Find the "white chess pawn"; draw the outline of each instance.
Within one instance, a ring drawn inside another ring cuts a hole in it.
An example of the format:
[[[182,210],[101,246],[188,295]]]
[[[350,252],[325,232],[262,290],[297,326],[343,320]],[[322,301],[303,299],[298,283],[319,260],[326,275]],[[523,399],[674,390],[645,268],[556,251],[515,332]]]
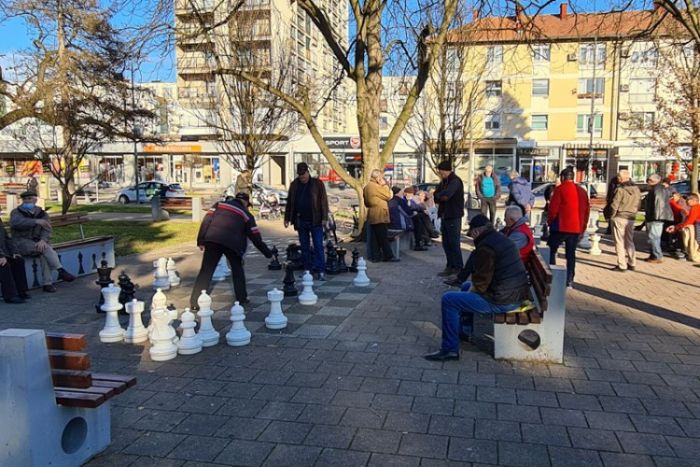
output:
[[[182,334],[177,345],[178,353],[182,355],[189,355],[199,353],[202,349],[202,342],[195,332],[196,323],[195,316],[187,307],[182,314],[180,327],[182,330]]]
[[[366,287],[370,285],[370,280],[367,275],[366,272],[367,267],[366,262],[363,257],[360,257],[358,261],[357,267],[357,271],[358,271],[356,276],[353,280],[353,284],[358,287]]]
[[[222,255],[216,267],[212,277],[212,281],[218,282],[223,280],[227,277],[226,271],[227,267],[226,260],[226,256]]]
[[[105,326],[99,333],[100,341],[104,343],[112,343],[124,341],[125,331],[121,326],[118,319],[118,311],[122,309],[122,305],[118,300],[121,289],[112,283],[107,287],[100,289],[104,299],[104,303],[101,307],[102,311],[106,312]]]
[[[178,350],[177,346],[173,342],[173,337],[176,337],[175,329],[169,324],[170,318],[166,309],[158,309],[151,312],[152,320],[152,332],[149,334],[151,347],[150,346],[149,353],[153,361],[163,361],[170,360],[176,357]]]
[[[214,313],[211,307],[212,300],[205,290],[202,290],[197,302],[200,309],[197,314],[200,319],[200,325],[198,333],[204,347],[214,346],[219,343],[220,334],[214,329],[212,321],[212,317]]]
[[[597,234],[594,234],[590,236],[591,244],[591,248],[589,252],[590,254],[594,256],[598,256],[602,254],[602,251],[600,247],[601,236]]]
[[[154,263],[155,267],[154,276],[153,289],[158,289],[167,290],[171,287],[168,279],[167,264],[167,260],[164,258],[160,258]]]
[[[269,314],[265,319],[265,324],[268,329],[276,330],[285,328],[287,325],[288,319],[283,313],[281,306],[281,303],[284,297],[284,293],[276,288],[267,293],[268,299],[270,302],[270,310]]]
[[[126,311],[130,316],[128,325],[125,336],[125,342],[132,344],[145,342],[148,338],[148,331],[144,326],[142,319],[142,315],[145,305],[143,301],[139,301],[133,298],[132,302],[125,303]]]
[[[230,330],[226,335],[226,341],[229,346],[243,346],[249,344],[251,339],[251,334],[244,325],[245,315],[244,309],[237,300],[231,310],[231,314],[230,319],[232,323]]]
[[[179,286],[181,281],[181,280],[176,270],[176,263],[170,256],[167,260],[166,267],[168,278],[169,283],[171,287]]]
[[[313,292],[313,278],[309,271],[305,271],[305,272],[302,278],[303,291],[301,293],[298,298],[301,305],[312,305],[316,304],[318,299],[317,295]]]

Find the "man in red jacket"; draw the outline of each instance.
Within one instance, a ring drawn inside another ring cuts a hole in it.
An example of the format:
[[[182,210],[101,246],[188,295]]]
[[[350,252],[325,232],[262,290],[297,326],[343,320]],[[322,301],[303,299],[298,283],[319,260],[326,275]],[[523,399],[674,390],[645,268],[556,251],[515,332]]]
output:
[[[571,288],[575,274],[576,250],[579,239],[586,228],[590,212],[590,204],[588,196],[585,190],[573,182],[574,172],[570,169],[565,169],[560,173],[561,185],[555,189],[550,202],[547,221],[550,227],[550,236],[548,242],[551,251],[550,258],[550,264],[556,264],[557,251],[561,243],[565,243],[567,267],[567,286]]]

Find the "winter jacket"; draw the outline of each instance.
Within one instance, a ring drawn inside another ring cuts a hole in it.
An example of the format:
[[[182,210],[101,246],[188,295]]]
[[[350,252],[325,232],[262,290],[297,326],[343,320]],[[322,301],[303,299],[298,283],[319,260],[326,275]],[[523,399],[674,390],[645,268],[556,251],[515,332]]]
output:
[[[570,180],[566,180],[554,190],[548,211],[547,222],[552,228],[552,231],[565,233],[582,234],[586,229],[590,212],[590,204],[588,196],[585,190]]]
[[[311,206],[312,214],[312,225],[321,225],[327,221],[329,212],[328,201],[324,184],[317,178],[310,178],[308,182],[310,191]],[[298,178],[291,183],[288,192],[288,198],[285,213],[285,221],[297,227],[296,197],[298,196],[300,189],[305,188]]]
[[[442,179],[434,194],[435,203],[439,203],[438,212],[438,216],[442,219],[454,219],[463,217],[465,201],[464,198],[464,188],[462,180],[452,171],[447,179]]]
[[[650,189],[645,198],[645,218],[646,222],[671,222],[674,220],[673,215],[669,201],[671,197],[670,190],[662,185],[660,182]]]
[[[618,184],[615,189],[615,193],[611,201],[609,213],[611,218],[619,218],[631,220],[636,218],[636,216],[640,202],[640,192],[639,188],[629,181],[622,184]]]
[[[0,219],[0,257],[10,258],[11,257],[18,253],[11,238],[7,234],[3,223]]]
[[[269,258],[272,256],[272,252],[263,241],[254,218],[238,199],[231,199],[226,201],[216,203],[207,213],[200,227],[197,239],[197,246],[203,246],[207,243],[215,243],[231,250],[243,257],[247,248],[247,240],[250,239],[259,251]]]
[[[524,177],[517,177],[511,181],[509,188],[510,190],[507,204],[512,205],[514,204],[520,206],[524,214],[526,211],[526,206],[529,205],[530,207],[534,206],[535,201],[535,197],[531,189],[531,184]]]
[[[405,199],[395,195],[388,203],[390,218],[389,228],[397,230],[409,230],[413,228],[410,209]]]
[[[390,220],[388,202],[392,197],[391,189],[386,185],[381,185],[373,179],[364,188],[364,201],[365,205],[368,209],[367,221],[372,225],[377,224],[389,224]]]
[[[480,235],[475,241],[475,250],[471,253],[474,257],[471,263],[473,291],[481,295],[488,301],[495,304],[502,305],[519,303],[530,297],[528,278],[524,264],[514,243],[502,234],[494,230],[490,229]]]
[[[42,240],[48,243],[50,241],[52,230],[50,226],[48,228],[37,225],[37,220],[44,220],[49,221],[49,216],[43,209],[37,206],[30,210],[26,210],[21,206],[12,210],[10,217],[10,221],[11,235],[17,252],[22,255],[30,255],[36,253],[36,243]]]
[[[503,230],[503,232],[516,246],[519,250],[519,253],[523,264],[526,264],[535,245],[533,233],[527,223],[527,217],[523,217],[510,227],[506,226]]]
[[[483,194],[482,188],[483,186],[483,181],[486,176],[485,174],[480,174],[477,178],[475,184],[475,190],[478,198],[481,199],[490,198]],[[495,190],[494,198],[498,199],[501,195],[501,189],[500,180],[498,176],[493,172],[490,177],[493,181],[494,186]]]

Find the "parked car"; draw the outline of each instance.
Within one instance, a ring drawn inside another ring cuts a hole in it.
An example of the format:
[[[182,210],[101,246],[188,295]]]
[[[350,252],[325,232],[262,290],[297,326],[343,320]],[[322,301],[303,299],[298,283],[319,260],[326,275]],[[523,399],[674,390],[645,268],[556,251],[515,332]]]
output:
[[[147,181],[138,184],[139,198],[139,202],[146,202],[150,200],[153,195],[157,194],[162,198],[181,198],[186,197],[185,191],[180,184],[176,183],[170,184],[159,181]],[[136,191],[135,186],[130,186],[121,190],[117,193],[116,198],[121,204],[125,204],[136,201]]]
[[[254,205],[259,205],[261,197],[267,198],[268,195],[273,194],[276,196],[281,206],[286,206],[287,202],[288,194],[286,190],[277,188],[257,182],[253,182],[253,195],[250,202]],[[234,197],[236,194],[235,190],[236,188],[236,183],[231,183],[226,189],[223,196],[224,198],[229,197]]]
[[[534,208],[543,208],[546,203],[544,196],[544,194],[548,187],[554,183],[552,182],[548,182],[540,185],[532,189],[532,192],[535,197],[535,201]],[[591,199],[598,199],[598,194],[595,185],[591,185]],[[582,183],[578,183],[584,190],[588,191],[588,184],[584,182]]]

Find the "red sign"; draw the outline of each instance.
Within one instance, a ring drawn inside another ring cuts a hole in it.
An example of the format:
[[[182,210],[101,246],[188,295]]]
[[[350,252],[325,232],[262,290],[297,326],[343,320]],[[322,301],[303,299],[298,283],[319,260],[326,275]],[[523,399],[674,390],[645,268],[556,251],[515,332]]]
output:
[[[350,140],[350,144],[351,148],[356,149],[360,148],[361,144],[361,141],[359,137],[351,137]]]

